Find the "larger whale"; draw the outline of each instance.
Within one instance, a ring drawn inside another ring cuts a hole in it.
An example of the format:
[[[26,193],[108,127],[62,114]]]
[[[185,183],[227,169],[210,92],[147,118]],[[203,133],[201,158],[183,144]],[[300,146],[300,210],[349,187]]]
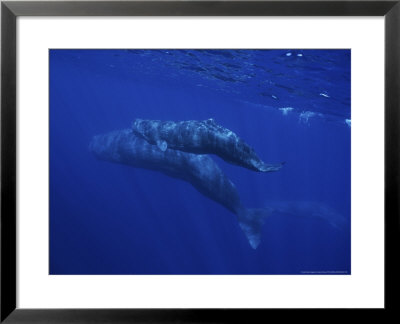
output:
[[[265,218],[270,212],[268,208],[258,209],[247,209],[242,206],[239,195],[235,186],[210,157],[206,155],[199,155],[171,149],[160,150],[157,146],[151,144],[135,135],[130,129],[125,129],[93,137],[89,147],[90,151],[99,159],[127,165],[138,168],[142,168],[149,169],[161,172],[169,176],[183,180],[188,182],[202,194],[220,204],[236,215],[240,226],[247,238],[252,248],[256,249],[260,242],[261,236],[261,228]]]
[[[132,129],[136,135],[143,138],[151,144],[156,145],[163,151],[169,148],[186,152],[200,154],[214,154],[220,157],[227,162],[247,168],[254,171],[263,172],[270,172],[277,171],[282,167],[283,163],[275,164],[268,164],[262,161],[253,149],[236,134],[230,130],[218,124],[212,119],[200,121],[196,120],[180,121],[179,122],[171,121],[152,120],[136,119],[132,125]]]

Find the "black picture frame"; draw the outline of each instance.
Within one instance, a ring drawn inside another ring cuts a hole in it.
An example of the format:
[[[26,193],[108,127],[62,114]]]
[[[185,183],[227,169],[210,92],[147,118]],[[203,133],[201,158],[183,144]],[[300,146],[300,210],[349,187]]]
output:
[[[184,1],[5,1],[1,1],[1,242],[1,303],[0,321],[6,323],[122,323],[165,322],[183,323],[212,322],[237,322],[248,323],[271,320],[270,316],[290,309],[102,309],[22,309],[16,308],[16,171],[16,39],[16,19],[20,16],[384,16],[385,22],[385,305],[384,309],[366,310],[347,310],[347,313],[357,312],[357,316],[367,316],[371,319],[383,320],[382,316],[396,312],[400,305],[398,296],[399,286],[399,277],[396,265],[400,250],[399,190],[400,118],[400,0],[390,1],[336,1],[332,0],[298,1],[277,1],[270,0],[248,1]],[[296,309],[291,311],[308,319],[313,315],[326,316],[334,316],[338,310]]]

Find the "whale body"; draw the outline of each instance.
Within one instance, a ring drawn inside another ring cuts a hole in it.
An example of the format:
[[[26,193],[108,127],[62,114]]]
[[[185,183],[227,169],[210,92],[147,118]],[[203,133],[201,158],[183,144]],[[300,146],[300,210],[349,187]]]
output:
[[[136,119],[132,125],[133,132],[138,136],[144,139],[151,144],[157,145],[160,150],[163,151],[169,148],[186,152],[200,154],[215,154],[227,162],[247,168],[254,171],[263,172],[270,172],[277,171],[282,167],[283,163],[277,164],[268,164],[263,162],[252,148],[237,135],[230,130],[219,125],[212,119],[201,121],[192,120],[175,122],[176,121],[170,121]]]
[[[183,180],[188,182],[201,193],[207,197],[220,204],[237,216],[239,224],[246,236],[252,248],[257,248],[261,239],[261,228],[265,218],[269,213],[269,208],[255,209],[247,209],[242,206],[239,195],[235,186],[210,157],[206,155],[188,153],[182,151],[170,149],[160,150],[157,146],[150,144],[145,140],[137,136],[129,129],[125,129],[112,132],[107,134],[94,136],[89,146],[90,151],[99,159],[111,162],[124,164],[134,167],[148,169],[161,172],[171,177]]]

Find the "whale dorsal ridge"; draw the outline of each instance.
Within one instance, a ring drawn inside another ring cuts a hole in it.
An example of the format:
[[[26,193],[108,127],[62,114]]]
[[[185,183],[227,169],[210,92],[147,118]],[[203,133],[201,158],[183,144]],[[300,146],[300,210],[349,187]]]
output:
[[[167,142],[166,141],[158,140],[157,139],[157,144],[158,148],[162,151],[165,152],[168,146]]]
[[[209,124],[216,125],[216,123],[214,119],[212,118],[210,118],[205,121],[205,122]]]

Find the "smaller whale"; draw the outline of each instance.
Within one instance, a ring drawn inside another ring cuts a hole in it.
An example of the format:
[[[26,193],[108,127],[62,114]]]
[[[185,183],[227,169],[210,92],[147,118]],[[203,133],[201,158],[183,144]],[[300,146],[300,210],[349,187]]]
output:
[[[219,125],[212,119],[201,121],[192,120],[175,122],[176,121],[147,120],[137,119],[132,123],[132,129],[135,134],[141,138],[145,139],[150,144],[157,145],[160,150],[164,151],[168,148],[196,154],[215,154],[227,162],[233,164],[244,167],[251,170],[261,172],[271,172],[280,170],[284,163],[274,164],[267,164],[262,161],[251,147],[232,131]]]

